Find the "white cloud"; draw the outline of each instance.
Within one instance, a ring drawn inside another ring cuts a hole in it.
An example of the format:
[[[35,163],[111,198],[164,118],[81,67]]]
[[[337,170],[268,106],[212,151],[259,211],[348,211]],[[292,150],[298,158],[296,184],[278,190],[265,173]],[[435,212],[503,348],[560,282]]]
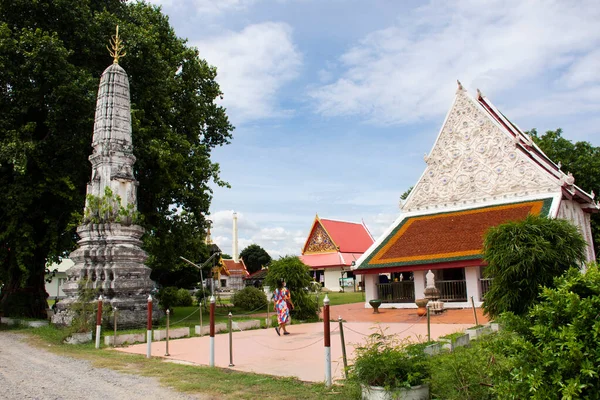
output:
[[[187,6],[191,6],[197,13],[202,15],[205,17],[218,15],[232,11],[240,11],[248,9],[252,5],[258,2],[260,0],[195,0],[191,1],[187,0],[146,0],[147,2],[167,8],[171,8],[174,6],[182,7]]]
[[[478,86],[488,95],[505,92],[518,96],[520,86],[531,86],[532,82],[550,82],[553,86],[550,90],[541,83],[542,89],[556,93],[564,102],[550,106],[560,109],[561,104],[572,100],[571,92],[585,85],[600,84],[597,69],[600,53],[597,48],[600,43],[600,4],[596,1],[569,2],[505,1],[485,1],[464,0],[451,2],[433,1],[398,20],[396,25],[371,33],[339,58],[345,71],[335,82],[312,89],[309,94],[316,102],[316,112],[326,116],[357,115],[372,123],[386,125],[418,122],[445,113],[450,102],[457,77],[471,90]],[[590,107],[600,111],[600,102],[596,100]],[[520,100],[520,106],[527,107],[527,100]],[[575,100],[577,105],[585,105],[583,100]]]
[[[246,120],[285,115],[288,111],[279,109],[277,97],[282,86],[294,79],[297,75],[302,63],[302,56],[293,44],[291,27],[284,23],[267,22],[248,26],[238,33],[230,31],[220,36],[201,40],[193,43],[199,50],[201,57],[206,59],[208,63],[217,67],[217,79],[224,94],[223,102],[232,118],[234,125]]]

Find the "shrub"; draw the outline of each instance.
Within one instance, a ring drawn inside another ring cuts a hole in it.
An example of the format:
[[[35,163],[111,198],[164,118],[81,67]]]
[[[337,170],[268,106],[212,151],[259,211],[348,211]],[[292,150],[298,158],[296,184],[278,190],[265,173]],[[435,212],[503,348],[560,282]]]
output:
[[[182,288],[177,290],[177,293],[176,306],[180,306],[187,307],[192,305],[193,304],[193,300],[191,295],[187,289]]]
[[[175,287],[166,287],[160,289],[157,294],[157,297],[159,301],[159,305],[161,309],[173,311],[173,307],[176,306],[178,299],[178,289]]]
[[[268,301],[265,293],[261,290],[250,286],[238,291],[233,295],[232,302],[235,307],[241,308],[248,311],[260,309],[266,307]]]
[[[519,335],[511,345],[504,348],[505,352],[512,352],[511,358],[513,373],[498,383],[497,394],[510,393],[517,398],[548,399],[600,398],[600,376],[600,346],[598,346],[598,337],[600,330],[599,314],[600,306],[600,270],[595,263],[583,274],[577,269],[573,268],[563,277],[556,279],[554,289],[546,288],[542,291],[540,302],[534,306],[528,315],[522,318],[523,323],[511,323],[519,328]],[[529,329],[523,329],[527,324]]]
[[[312,279],[309,274],[309,269],[297,256],[286,256],[272,262],[269,268],[263,285],[269,286],[272,291],[277,287],[277,282],[282,279],[285,280],[287,287],[290,292],[292,301],[295,307],[291,312],[292,317],[302,320],[316,320],[318,317],[318,307],[312,296],[310,296],[308,288],[311,286]]]
[[[484,236],[484,258],[488,265],[485,270],[485,276],[493,278],[490,288],[484,298],[484,309],[490,316],[494,317],[508,311],[518,315],[525,315],[531,306],[537,302],[541,286],[553,287],[554,278],[560,276],[570,268],[580,266],[584,262],[587,243],[576,227],[566,220],[529,215],[525,220],[509,222],[490,229]]]
[[[428,375],[428,367],[426,357],[423,351],[423,345],[411,345],[406,341],[401,341],[394,335],[386,335],[382,329],[370,335],[364,345],[356,348],[354,364],[349,367],[349,375],[351,379],[365,385],[374,386],[381,386],[389,390],[408,387],[422,384]]]
[[[197,289],[194,295],[196,299],[198,304],[201,304],[203,300],[209,301],[208,300],[211,295],[210,290],[207,288],[200,287],[202,288]]]

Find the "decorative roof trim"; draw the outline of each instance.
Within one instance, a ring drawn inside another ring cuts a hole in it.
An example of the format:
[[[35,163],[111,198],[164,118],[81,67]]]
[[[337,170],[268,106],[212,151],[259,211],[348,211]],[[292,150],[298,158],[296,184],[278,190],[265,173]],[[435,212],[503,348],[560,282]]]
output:
[[[523,197],[518,201],[507,202],[505,198],[503,202],[495,201],[489,202],[473,207],[473,204],[465,204],[444,209],[434,213],[433,210],[426,215],[423,210],[407,212],[400,215],[396,220],[362,256],[357,260],[353,269],[354,271],[367,270],[380,267],[380,265],[376,267],[363,266],[363,264],[368,264],[373,256],[382,248],[387,241],[389,237],[403,225],[406,220],[415,217],[440,215],[461,212],[467,212],[473,210],[479,210],[487,208],[495,208],[501,206],[507,206],[536,201],[545,201],[545,207],[541,210],[548,213],[546,215],[555,218],[558,212],[558,209],[562,195],[561,193],[555,193],[542,195],[538,194]],[[464,260],[475,259],[474,255],[464,254],[458,257]],[[396,263],[392,265],[398,266]]]

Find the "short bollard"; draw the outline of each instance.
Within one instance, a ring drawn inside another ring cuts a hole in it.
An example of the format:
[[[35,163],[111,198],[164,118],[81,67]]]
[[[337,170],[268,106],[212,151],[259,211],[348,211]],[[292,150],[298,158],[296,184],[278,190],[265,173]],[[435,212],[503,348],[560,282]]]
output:
[[[118,310],[116,306],[114,309],[113,317],[114,315],[114,320],[113,325],[114,329],[113,346],[114,347],[118,346],[117,345],[117,314]]]
[[[202,312],[203,314],[202,302],[204,298],[204,292],[203,295],[202,299],[199,300],[199,309],[200,327],[199,336],[203,336],[202,332],[203,324],[203,317]]]
[[[473,296],[471,296],[471,300],[473,312],[475,321],[475,325],[478,326],[478,319],[474,302]]]
[[[213,294],[210,299],[210,353],[209,366],[214,368],[215,348],[215,305],[216,300]]]
[[[232,335],[232,314],[230,311],[228,316],[229,318],[228,322],[229,328],[229,348],[230,360],[229,367],[233,367],[234,366],[233,361],[233,354]]]
[[[343,321],[341,316],[339,316],[338,321],[339,323],[340,335],[342,352],[344,368],[344,373],[347,380],[348,377],[348,370],[347,359],[345,343],[343,327]]]
[[[169,319],[170,311],[168,308],[166,311],[166,319],[167,317],[166,324],[166,349],[165,356],[170,356],[169,351]]]
[[[95,348],[98,349],[100,348],[101,322],[102,324],[102,313],[103,299],[101,294],[98,299],[97,317],[96,320],[96,335]]]
[[[150,294],[148,297],[148,306],[147,327],[147,351],[146,356],[147,358],[151,358],[151,354],[152,332],[152,297]]]
[[[325,386],[329,388],[332,384],[331,369],[331,356],[330,333],[330,318],[329,299],[326,293],[323,303],[324,305],[323,310],[324,332],[325,363]]]
[[[427,334],[428,342],[431,342],[431,338],[430,319],[430,308],[429,303],[426,305],[427,309]]]

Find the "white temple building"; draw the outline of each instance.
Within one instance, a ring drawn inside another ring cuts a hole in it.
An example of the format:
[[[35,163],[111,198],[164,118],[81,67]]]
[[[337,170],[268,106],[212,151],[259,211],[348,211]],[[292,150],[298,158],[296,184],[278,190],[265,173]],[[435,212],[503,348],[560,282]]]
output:
[[[595,259],[589,215],[599,211],[600,207],[594,200],[594,193],[588,194],[575,185],[575,178],[546,156],[527,134],[509,120],[485,97],[478,91],[475,98],[468,94],[459,83],[457,93],[430,153],[424,157],[427,167],[401,208],[401,214],[387,230],[358,260],[354,268],[355,273],[364,275],[366,298],[365,308],[371,299],[380,299],[383,303],[381,307],[413,308],[415,298],[422,298],[425,287],[425,275],[429,269],[434,272],[436,284],[446,307],[455,308],[469,307],[472,296],[476,306],[481,306],[483,296],[490,283],[481,277],[484,264],[482,259],[483,237],[488,228],[512,220],[524,219],[528,214],[541,215],[569,220],[578,227],[588,244],[587,260],[591,261]]]

